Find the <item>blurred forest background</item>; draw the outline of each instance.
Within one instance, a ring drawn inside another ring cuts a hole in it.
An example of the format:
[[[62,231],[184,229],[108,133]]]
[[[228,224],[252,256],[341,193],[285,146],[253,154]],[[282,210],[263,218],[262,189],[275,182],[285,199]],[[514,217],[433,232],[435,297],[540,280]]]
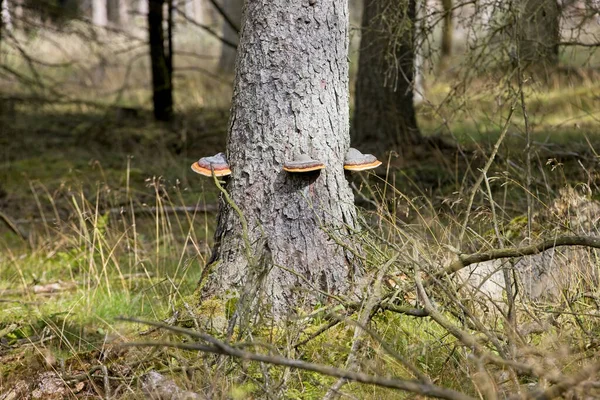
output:
[[[473,273],[475,286],[459,286],[475,299],[482,290],[489,302],[457,300],[455,287],[447,282],[436,299],[452,322],[478,337],[475,345],[421,309],[414,291],[394,292],[411,278],[414,265],[450,268],[457,255],[521,246],[566,234],[597,237],[600,216],[600,3],[596,0],[424,0],[390,1],[363,0],[350,0],[350,72],[352,141],[385,161],[378,173],[357,177],[352,183],[366,228],[366,250],[373,265],[386,264],[390,305],[371,308],[363,320],[357,306],[336,318],[320,313],[287,331],[271,326],[257,329],[254,337],[290,357],[385,376],[415,377],[480,398],[503,398],[511,393],[584,398],[600,397],[598,346],[600,300],[597,253],[583,249],[538,254],[538,260],[514,254],[512,267],[523,261],[531,272],[507,278],[515,290],[488,281],[503,267],[488,266],[485,273]],[[138,338],[143,327],[116,319],[122,315],[194,325],[194,314],[214,314],[209,305],[198,311],[192,295],[211,249],[218,193],[211,180],[194,175],[189,165],[200,157],[224,151],[243,0],[0,0],[0,398],[146,398],[184,398],[186,389],[210,398],[331,398],[336,377],[244,362],[226,364],[181,349],[123,350],[117,344]],[[344,388],[350,398],[407,398],[402,391],[352,384]],[[470,358],[463,346],[490,348],[508,363],[490,369]],[[374,330],[359,347],[356,325],[362,320]],[[146,376],[151,370],[170,377],[165,388]],[[524,373],[517,361],[532,366]],[[512,325],[516,338],[504,332]],[[176,397],[155,394],[164,389]]]

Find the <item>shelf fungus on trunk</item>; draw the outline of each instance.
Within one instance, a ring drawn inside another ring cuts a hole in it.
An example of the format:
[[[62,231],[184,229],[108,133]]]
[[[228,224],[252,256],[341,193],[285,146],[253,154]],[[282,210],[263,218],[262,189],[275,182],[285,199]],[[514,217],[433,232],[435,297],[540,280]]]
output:
[[[344,169],[350,171],[362,171],[376,168],[382,164],[376,157],[371,154],[364,154],[354,148],[349,148],[345,158]]]
[[[204,157],[193,163],[191,167],[193,171],[199,174],[206,176],[211,177],[213,172],[216,177],[222,177],[226,176],[231,175],[231,171],[228,163],[224,153],[219,153],[215,155],[208,157]]]
[[[288,172],[293,173],[303,173],[315,171],[318,171],[325,168],[325,164],[319,161],[311,159],[308,155],[301,155],[296,157],[293,161],[289,161],[284,164],[283,169]]]

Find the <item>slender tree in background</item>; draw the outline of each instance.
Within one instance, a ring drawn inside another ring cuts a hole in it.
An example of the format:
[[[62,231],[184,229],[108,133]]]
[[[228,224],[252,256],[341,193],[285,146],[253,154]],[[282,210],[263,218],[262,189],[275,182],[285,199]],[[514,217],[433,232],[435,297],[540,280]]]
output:
[[[5,6],[4,1],[5,0],[0,0],[0,48],[1,50],[2,42],[2,37],[4,26],[4,13],[3,11]]]
[[[321,293],[348,294],[356,266],[346,248],[340,245],[355,225],[355,211],[352,192],[345,177],[343,168],[345,153],[349,147],[348,42],[348,15],[347,0],[307,1],[272,0],[254,0],[247,3],[237,61],[228,140],[228,159],[233,173],[226,187],[232,201],[221,205],[212,259],[203,275],[211,273],[202,293],[203,297],[234,292],[239,296],[238,314],[245,315],[244,308],[258,301],[270,303],[270,309],[279,316],[302,307],[302,298],[309,304],[330,299]],[[298,158],[302,154],[327,165],[324,170],[308,173],[292,173],[283,171],[284,164]]]
[[[113,24],[118,27],[127,28],[128,18],[129,20],[128,7],[128,3],[130,6],[131,2],[127,0],[106,0],[107,14],[108,20]]]
[[[147,15],[149,7],[148,4],[148,0],[138,0],[137,7],[137,11],[138,13],[143,15]]]
[[[560,40],[560,8],[557,0],[520,0],[520,4],[519,17],[517,30],[518,40],[518,50],[521,61],[530,64],[543,64],[547,66],[554,66],[558,64],[558,48]]]
[[[425,100],[425,94],[424,75],[425,61],[424,46],[420,43],[415,43],[414,64],[414,78],[413,99],[413,103],[416,107]],[[427,4],[427,0],[416,0],[416,22],[415,33],[417,38],[424,38],[426,34],[425,30],[426,26]]]
[[[121,24],[121,14],[120,12],[121,0],[106,0],[107,15],[108,21],[115,25],[120,26]]]
[[[239,39],[239,32],[235,28],[240,28],[241,24],[244,0],[225,0],[223,9],[231,21],[236,26],[232,26],[227,21],[223,20],[223,38],[232,43],[238,43]],[[219,61],[219,70],[224,73],[229,74],[233,74],[235,65],[236,49],[230,46],[223,44],[221,48],[221,53]]]
[[[415,22],[416,4],[415,0],[365,0],[364,4],[358,74],[356,82],[356,90],[354,122],[352,139],[354,143],[367,150],[381,154],[386,151],[393,150],[405,153],[412,146],[424,141],[417,125],[413,101],[415,58]]]
[[[105,26],[108,20],[106,0],[92,0],[92,21],[94,25],[99,26]]]
[[[163,25],[164,18],[163,11],[165,0],[149,0],[148,21],[150,51],[152,74],[153,104],[155,118],[160,121],[171,121],[173,114],[172,75],[172,57],[167,50],[171,50],[165,46],[165,41]],[[173,9],[169,6],[170,14]]]
[[[441,39],[439,68],[441,72],[446,68],[449,58],[452,54],[453,36],[454,31],[453,20],[453,0],[441,0],[442,5],[444,14],[443,17],[442,34]]]
[[[13,25],[13,18],[10,5],[8,0],[0,1],[0,40],[1,42],[2,29],[7,30],[11,30]],[[12,8],[14,9],[14,3]]]

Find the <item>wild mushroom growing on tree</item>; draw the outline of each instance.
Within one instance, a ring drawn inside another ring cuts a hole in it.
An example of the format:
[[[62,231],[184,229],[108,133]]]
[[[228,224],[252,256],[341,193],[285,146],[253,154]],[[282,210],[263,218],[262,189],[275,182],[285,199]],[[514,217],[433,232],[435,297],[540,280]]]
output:
[[[283,169],[288,172],[295,173],[302,173],[309,172],[318,171],[325,168],[325,164],[319,161],[311,159],[308,155],[301,155],[297,157],[292,161],[289,161],[284,164]]]
[[[368,170],[376,168],[382,164],[374,155],[370,154],[364,154],[354,148],[350,148],[346,154],[344,166],[344,169],[350,171],[361,171]]]
[[[227,176],[231,175],[231,171],[228,164],[224,153],[219,153],[215,155],[208,157],[204,157],[200,159],[196,162],[191,165],[192,170],[197,173],[209,177],[213,175],[213,170],[216,177],[220,177]]]

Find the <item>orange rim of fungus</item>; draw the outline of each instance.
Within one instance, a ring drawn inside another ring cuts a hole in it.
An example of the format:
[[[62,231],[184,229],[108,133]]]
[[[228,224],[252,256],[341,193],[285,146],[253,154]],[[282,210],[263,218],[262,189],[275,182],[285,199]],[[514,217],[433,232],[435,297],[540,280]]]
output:
[[[376,160],[376,161],[364,164],[345,164],[344,167],[345,170],[354,171],[362,171],[376,168],[382,164],[382,162],[378,160]]]
[[[289,167],[284,165],[283,169],[288,172],[296,172],[298,173],[315,171],[320,170],[325,168],[325,164],[316,164],[318,165],[313,165],[305,167],[295,167],[289,166]]]
[[[198,162],[194,162],[191,166],[192,170],[197,173],[206,176],[211,177],[212,175],[212,170],[209,168],[204,167],[199,165]],[[220,177],[227,176],[231,174],[231,171],[229,167],[224,167],[220,168],[216,167],[213,166],[215,176]]]

